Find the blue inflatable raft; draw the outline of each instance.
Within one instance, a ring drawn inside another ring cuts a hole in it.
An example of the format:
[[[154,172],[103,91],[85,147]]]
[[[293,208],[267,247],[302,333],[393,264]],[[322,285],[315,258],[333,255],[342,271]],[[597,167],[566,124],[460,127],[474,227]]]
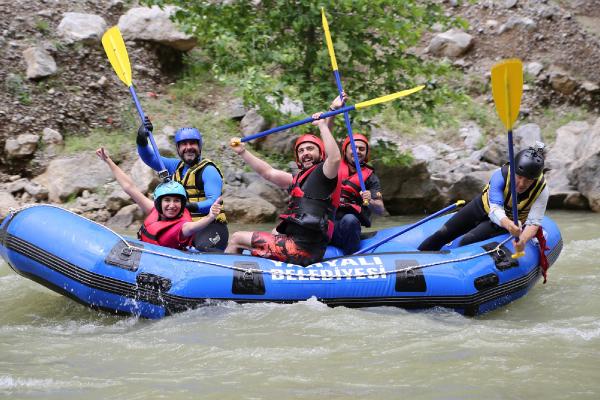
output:
[[[513,249],[508,234],[463,247],[447,246],[439,252],[421,252],[414,250],[422,240],[441,226],[449,216],[434,219],[377,247],[372,253],[343,257],[337,249],[329,247],[323,262],[304,267],[245,255],[190,253],[153,245],[123,237],[103,226],[58,207],[39,205],[17,211],[6,217],[0,228],[0,254],[15,272],[92,308],[120,314],[130,314],[148,318],[159,318],[218,300],[228,300],[242,303],[255,302],[272,302],[287,303],[301,301],[314,297],[327,305],[354,307],[395,306],[411,309],[443,307],[471,316],[491,311],[526,294],[541,276],[538,245],[532,241],[527,244],[525,256],[514,261],[511,256]],[[556,224],[546,216],[543,226],[548,248],[546,254],[550,265],[555,262],[562,250],[562,239]],[[362,243],[363,249],[404,228],[394,227],[366,235]]]

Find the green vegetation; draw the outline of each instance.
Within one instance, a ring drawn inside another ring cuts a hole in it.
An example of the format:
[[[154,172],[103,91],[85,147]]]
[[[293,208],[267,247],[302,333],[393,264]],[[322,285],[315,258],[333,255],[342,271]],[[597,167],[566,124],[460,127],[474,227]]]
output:
[[[247,106],[260,106],[262,116],[283,123],[293,118],[280,116],[267,99],[271,96],[280,103],[285,96],[302,101],[307,113],[325,109],[337,92],[332,75],[330,61],[321,24],[321,5],[326,8],[337,58],[344,85],[354,103],[415,86],[420,83],[429,83],[432,89],[436,81],[451,70],[446,64],[425,62],[410,53],[410,49],[417,44],[423,31],[436,22],[447,25],[460,23],[445,16],[437,2],[410,0],[380,0],[376,1],[356,0],[314,2],[293,0],[268,0],[258,3],[248,0],[225,2],[191,2],[184,0],[142,0],[143,4],[164,6],[168,4],[180,7],[173,18],[187,31],[195,35],[203,52],[202,56],[189,64],[191,70],[209,71],[219,81],[228,82],[240,92]],[[393,107],[412,110],[420,114],[431,113],[435,105],[447,102],[449,88],[439,87],[435,90],[428,90],[394,103]],[[375,108],[362,110],[360,117],[364,122],[380,111]]]
[[[5,84],[6,91],[15,97],[21,104],[26,106],[32,103],[31,95],[30,91],[25,82],[22,76],[14,74],[8,74],[6,79]]]
[[[104,129],[94,129],[87,136],[75,135],[65,135],[63,151],[64,154],[75,154],[83,152],[88,152],[102,146],[108,150],[112,158],[116,161],[120,160],[126,154],[131,152],[135,142],[133,134],[120,131],[108,131]]]
[[[38,19],[35,24],[35,29],[44,35],[48,34],[49,30],[49,24],[47,20],[42,19]]]

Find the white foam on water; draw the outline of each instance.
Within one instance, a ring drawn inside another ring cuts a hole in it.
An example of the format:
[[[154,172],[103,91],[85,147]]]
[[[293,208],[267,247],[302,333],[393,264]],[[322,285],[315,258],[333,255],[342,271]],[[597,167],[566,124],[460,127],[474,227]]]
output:
[[[46,391],[60,389],[87,388],[104,388],[116,385],[116,383],[107,381],[84,381],[80,379],[66,380],[57,380],[49,378],[44,379],[36,378],[31,378],[13,377],[9,375],[0,376],[0,390],[22,390],[24,389]]]

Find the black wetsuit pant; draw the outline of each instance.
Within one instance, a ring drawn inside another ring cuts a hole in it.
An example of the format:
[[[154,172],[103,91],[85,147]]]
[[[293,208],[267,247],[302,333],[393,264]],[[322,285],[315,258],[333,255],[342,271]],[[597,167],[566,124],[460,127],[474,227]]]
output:
[[[227,224],[216,221],[214,221],[194,236],[194,247],[198,250],[204,252],[222,252],[227,246],[229,234]]]
[[[481,197],[477,197],[469,203],[452,217],[436,232],[421,243],[418,250],[423,251],[439,251],[445,244],[449,243],[458,237],[464,234],[459,245],[465,245],[481,241],[500,234],[507,233],[507,231],[494,223],[489,218],[483,207]]]

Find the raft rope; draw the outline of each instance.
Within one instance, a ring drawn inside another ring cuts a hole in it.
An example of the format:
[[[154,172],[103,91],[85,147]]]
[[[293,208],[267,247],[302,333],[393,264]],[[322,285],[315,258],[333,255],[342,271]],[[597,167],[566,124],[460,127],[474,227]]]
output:
[[[306,275],[288,271],[283,272],[273,272],[269,270],[265,270],[253,268],[245,268],[204,260],[163,253],[161,252],[142,248],[132,245],[121,235],[108,227],[72,211],[55,205],[47,204],[42,206],[53,207],[62,210],[89,221],[109,231],[121,240],[126,247],[122,250],[134,251],[151,254],[180,261],[184,261],[208,265],[238,271],[247,274],[252,274],[256,273],[274,275],[281,275],[306,278]],[[464,257],[411,266],[386,272],[383,274],[395,274],[412,271],[445,264],[456,263],[466,261],[496,252],[500,256],[504,256],[504,250],[500,247],[511,240],[512,236],[509,237],[490,250]],[[371,273],[355,274],[348,276],[344,276],[345,279],[354,278],[367,278],[371,276],[382,276],[381,272]],[[30,204],[17,209],[9,208],[9,215],[13,215],[26,209],[41,206],[36,204]],[[323,277],[310,275],[310,280],[319,280],[324,279],[331,280],[331,277]]]

